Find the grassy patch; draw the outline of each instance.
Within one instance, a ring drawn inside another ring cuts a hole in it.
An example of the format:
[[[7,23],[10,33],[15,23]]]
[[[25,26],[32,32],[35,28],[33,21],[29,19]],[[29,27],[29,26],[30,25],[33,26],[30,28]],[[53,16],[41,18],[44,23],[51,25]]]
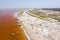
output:
[[[38,13],[33,13],[29,12],[28,14],[35,17],[42,19],[47,18],[46,16],[41,16],[36,14]]]
[[[60,19],[58,18],[54,18],[54,19],[59,21],[60,23]]]

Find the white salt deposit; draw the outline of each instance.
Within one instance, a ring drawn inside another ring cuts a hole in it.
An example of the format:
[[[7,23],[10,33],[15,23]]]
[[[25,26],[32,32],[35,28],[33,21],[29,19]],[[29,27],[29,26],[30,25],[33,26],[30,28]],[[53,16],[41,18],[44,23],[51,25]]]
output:
[[[26,34],[28,39],[31,40],[60,40],[60,26],[54,22],[53,23],[40,19],[27,14],[25,10],[25,12],[23,14],[18,17],[17,14],[15,15],[17,16],[16,19],[18,18],[18,22],[22,27],[23,30],[27,32],[24,33]]]

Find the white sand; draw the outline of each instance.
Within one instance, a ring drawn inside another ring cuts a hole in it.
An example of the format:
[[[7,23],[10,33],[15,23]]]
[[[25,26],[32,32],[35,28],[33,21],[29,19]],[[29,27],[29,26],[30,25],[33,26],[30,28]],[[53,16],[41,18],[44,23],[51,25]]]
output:
[[[20,24],[26,35],[29,40],[60,40],[60,26],[54,22],[52,22],[52,23],[38,18],[31,16],[26,13],[26,10],[23,14],[18,17],[16,13],[16,17],[15,15],[16,19],[18,19],[18,23]]]

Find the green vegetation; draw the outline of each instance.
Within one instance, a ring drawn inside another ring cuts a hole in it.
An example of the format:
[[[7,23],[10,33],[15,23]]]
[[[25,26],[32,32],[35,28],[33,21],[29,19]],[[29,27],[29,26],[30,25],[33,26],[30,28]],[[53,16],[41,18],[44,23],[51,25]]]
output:
[[[44,19],[44,20],[49,18],[52,18],[56,20],[60,21],[60,18],[57,17],[60,15],[60,13],[56,14],[57,13],[52,14],[48,14],[48,16],[43,12],[39,11],[41,10],[35,9],[34,10],[30,10],[28,11],[29,13],[28,14],[35,17],[42,19]],[[48,19],[50,20],[52,19]]]
[[[29,12],[28,14],[35,17],[42,19],[47,18],[47,17],[42,15],[42,17],[40,14],[32,12]]]
[[[60,21],[60,18],[57,16],[60,16],[60,13],[53,13],[55,14],[50,14],[47,16],[56,20]]]
[[[60,23],[60,19],[58,18],[54,18],[54,19],[59,21]]]
[[[44,13],[38,10],[29,10],[29,14],[30,13],[40,16],[40,15],[44,15]]]

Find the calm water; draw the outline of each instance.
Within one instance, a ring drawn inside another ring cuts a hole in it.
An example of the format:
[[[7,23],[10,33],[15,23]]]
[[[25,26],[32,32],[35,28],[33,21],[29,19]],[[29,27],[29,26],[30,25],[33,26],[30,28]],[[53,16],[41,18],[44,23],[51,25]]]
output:
[[[0,11],[0,40],[27,40],[27,38],[25,36],[21,28],[19,28],[19,26],[17,24],[16,20],[14,19],[14,17],[12,16],[14,12],[11,12],[11,11]],[[13,34],[11,35],[11,34]],[[12,35],[14,35],[12,36]]]

